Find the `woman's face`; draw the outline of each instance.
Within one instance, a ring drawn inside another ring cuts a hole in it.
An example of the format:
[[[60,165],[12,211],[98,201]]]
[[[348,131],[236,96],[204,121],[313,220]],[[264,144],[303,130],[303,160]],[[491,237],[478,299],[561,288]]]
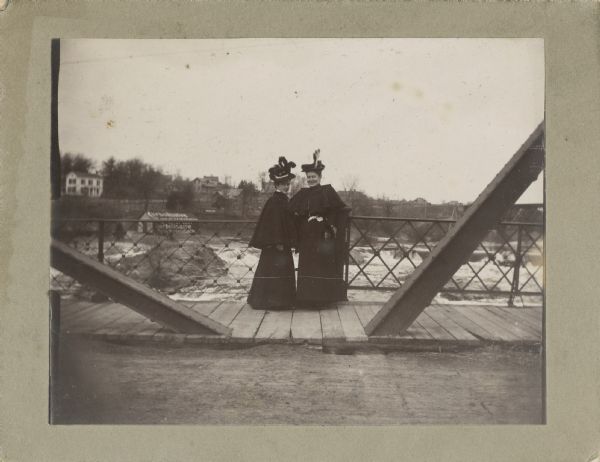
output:
[[[284,182],[286,183],[281,183],[276,186],[276,189],[279,191],[287,194],[289,192],[290,184],[289,182]]]
[[[308,186],[311,187],[320,184],[321,178],[321,177],[318,173],[314,172],[309,172],[306,174],[307,182]]]

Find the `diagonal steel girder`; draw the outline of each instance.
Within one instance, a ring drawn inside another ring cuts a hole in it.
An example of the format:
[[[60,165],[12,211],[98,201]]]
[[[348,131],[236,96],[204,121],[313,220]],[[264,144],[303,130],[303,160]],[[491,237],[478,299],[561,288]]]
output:
[[[366,335],[398,335],[408,328],[431,302],[434,297],[477,247],[491,229],[493,229],[509,209],[543,170],[545,149],[544,142],[544,122],[542,121],[525,142],[467,210],[465,214],[437,245],[422,263],[382,307],[365,328]]]
[[[51,266],[81,282],[96,288],[107,295],[116,302],[125,305],[142,315],[160,324],[177,332],[191,334],[210,334],[231,335],[231,329],[185,306],[180,304],[107,266],[91,258],[76,251],[65,244],[53,239],[51,243]]]

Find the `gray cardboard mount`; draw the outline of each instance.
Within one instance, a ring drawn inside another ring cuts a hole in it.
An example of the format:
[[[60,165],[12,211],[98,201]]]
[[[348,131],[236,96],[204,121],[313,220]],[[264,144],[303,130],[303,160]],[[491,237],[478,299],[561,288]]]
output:
[[[12,0],[0,15],[0,236],[0,302],[1,350],[0,461],[58,461],[317,460],[569,461],[591,461],[600,446],[599,364],[600,296],[598,247],[600,175],[600,4],[588,3],[262,2],[43,1]],[[547,223],[546,246],[547,425],[511,426],[248,427],[173,426],[48,426],[48,392],[48,286],[49,244],[50,38],[101,38],[342,37],[542,37],[545,41],[546,73],[546,193]]]

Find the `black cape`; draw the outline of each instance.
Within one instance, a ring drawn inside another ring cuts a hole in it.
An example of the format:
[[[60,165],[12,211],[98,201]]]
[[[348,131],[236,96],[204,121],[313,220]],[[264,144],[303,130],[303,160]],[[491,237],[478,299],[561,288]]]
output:
[[[247,302],[255,309],[279,309],[292,308],[295,297],[295,276],[294,265],[291,248],[296,246],[296,231],[292,216],[288,209],[288,199],[286,195],[276,191],[272,197],[268,199],[261,213],[252,238],[249,245],[262,250],[250,291]],[[282,245],[284,250],[277,250],[276,245]]]
[[[341,255],[336,252],[336,243],[332,228],[336,225],[338,213],[347,206],[331,185],[318,185],[313,187],[301,189],[290,201],[290,211],[295,215],[298,234],[298,243],[299,257],[296,305],[317,308],[331,302],[343,299],[340,295],[344,282],[342,274],[339,272]],[[308,220],[311,216],[322,217],[321,222],[317,219]]]
[[[286,247],[295,247],[296,243],[296,231],[293,217],[288,208],[288,197],[283,193],[279,192],[275,192],[267,201],[262,211],[249,244],[252,247],[262,249],[280,244]]]

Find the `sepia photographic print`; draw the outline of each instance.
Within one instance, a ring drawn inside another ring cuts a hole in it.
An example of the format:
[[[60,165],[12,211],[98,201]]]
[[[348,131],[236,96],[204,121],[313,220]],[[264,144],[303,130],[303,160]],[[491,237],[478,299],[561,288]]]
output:
[[[50,278],[51,318],[50,397],[50,424],[322,425],[489,424],[545,424],[545,204],[544,183],[545,131],[544,40],[463,38],[261,39],[56,39],[52,41],[51,259]]]

